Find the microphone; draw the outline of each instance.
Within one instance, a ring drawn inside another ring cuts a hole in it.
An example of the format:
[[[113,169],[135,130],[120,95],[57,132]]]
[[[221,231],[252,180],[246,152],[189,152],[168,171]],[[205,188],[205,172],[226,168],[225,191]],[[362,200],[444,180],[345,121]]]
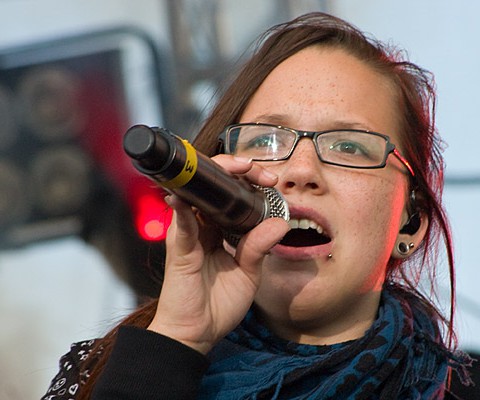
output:
[[[250,230],[264,220],[271,217],[279,217],[289,221],[289,211],[287,203],[283,196],[275,188],[253,185],[244,179],[233,175],[194,148],[188,141],[183,139],[163,128],[140,125],[133,125],[125,134],[123,142],[125,152],[132,158],[132,163],[137,170],[156,182],[168,192],[178,195],[182,200],[195,207],[207,216],[222,229],[225,238],[229,244],[236,246],[242,235]]]

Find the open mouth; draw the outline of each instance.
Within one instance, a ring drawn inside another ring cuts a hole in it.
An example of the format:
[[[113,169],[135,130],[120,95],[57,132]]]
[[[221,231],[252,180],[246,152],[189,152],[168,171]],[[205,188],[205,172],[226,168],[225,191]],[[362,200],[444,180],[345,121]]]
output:
[[[310,220],[306,219],[290,219],[289,224],[291,229],[285,236],[280,243],[281,245],[293,247],[305,247],[322,245],[329,243],[331,239],[321,226]]]

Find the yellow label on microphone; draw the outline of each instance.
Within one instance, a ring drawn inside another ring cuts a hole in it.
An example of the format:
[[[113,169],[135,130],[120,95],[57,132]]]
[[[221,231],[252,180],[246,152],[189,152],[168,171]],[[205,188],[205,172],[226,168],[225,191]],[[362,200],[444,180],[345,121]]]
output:
[[[196,174],[198,160],[197,159],[197,154],[195,149],[187,140],[181,139],[186,151],[186,160],[182,170],[177,176],[170,180],[161,183],[162,186],[168,189],[174,189],[179,188],[187,184],[192,178]]]

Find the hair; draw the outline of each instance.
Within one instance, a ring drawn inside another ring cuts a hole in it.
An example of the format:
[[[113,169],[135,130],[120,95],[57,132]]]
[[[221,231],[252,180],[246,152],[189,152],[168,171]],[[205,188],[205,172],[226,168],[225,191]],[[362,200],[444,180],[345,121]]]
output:
[[[441,155],[442,143],[435,127],[435,87],[433,77],[429,72],[408,61],[405,53],[368,36],[352,25],[336,17],[318,12],[301,16],[291,21],[273,27],[259,38],[256,49],[221,97],[200,130],[194,142],[195,147],[206,155],[213,156],[217,151],[219,133],[229,125],[238,122],[249,101],[269,73],[284,60],[301,50],[312,45],[340,49],[364,62],[391,82],[396,90],[403,154],[410,163],[415,173],[410,188],[415,191],[415,203],[410,205],[413,211],[419,211],[429,222],[425,238],[413,256],[408,260],[389,260],[386,282],[394,282],[401,285],[410,293],[419,297],[431,312],[433,318],[442,323],[450,346],[455,343],[453,329],[453,313],[455,301],[455,289],[453,247],[449,225],[442,203],[444,162]],[[88,397],[109,356],[119,325],[133,325],[146,328],[154,315],[157,301],[153,299],[121,323],[99,341],[98,346],[102,348],[100,358],[93,358],[85,364],[85,368],[90,368],[90,378],[83,388],[81,398]],[[438,306],[429,296],[435,293],[436,268],[441,238],[445,247],[450,278],[450,306],[449,315],[445,317]],[[432,293],[425,294],[419,289],[421,279],[426,272]]]

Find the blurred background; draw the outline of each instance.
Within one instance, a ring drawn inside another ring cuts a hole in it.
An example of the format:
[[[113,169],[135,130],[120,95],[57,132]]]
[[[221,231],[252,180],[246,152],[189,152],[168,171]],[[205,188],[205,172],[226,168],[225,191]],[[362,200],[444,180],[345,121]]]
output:
[[[323,0],[102,0],[1,0],[0,5],[0,399],[39,399],[58,370],[58,360],[73,342],[102,335],[146,297],[158,293],[159,283],[151,277],[157,275],[162,258],[164,233],[171,217],[163,202],[162,193],[134,171],[120,144],[126,128],[136,123],[166,127],[191,140],[215,98],[215,90],[246,54],[245,49],[265,28],[311,10],[325,11],[347,19],[375,37],[407,49],[411,60],[436,73],[439,100],[437,112],[438,127],[449,146],[445,150],[447,165],[445,200],[453,225],[458,271],[458,302],[457,321],[462,349],[480,352],[480,300],[475,246],[480,219],[474,208],[480,204],[480,159],[476,152],[480,55],[478,41],[480,3],[464,0],[403,0]],[[444,294],[448,295],[446,276],[441,276]]]

